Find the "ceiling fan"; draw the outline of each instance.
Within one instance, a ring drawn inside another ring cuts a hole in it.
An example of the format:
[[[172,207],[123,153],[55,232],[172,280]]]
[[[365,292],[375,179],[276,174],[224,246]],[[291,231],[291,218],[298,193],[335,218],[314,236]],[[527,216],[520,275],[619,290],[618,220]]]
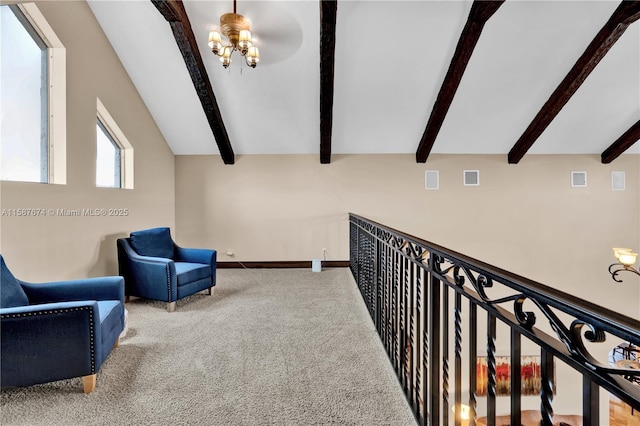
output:
[[[233,0],[233,13],[228,10],[220,15],[219,25],[210,25],[208,45],[212,52],[220,58],[225,69],[231,64],[232,53],[237,51],[243,56],[247,65],[253,68],[258,64],[267,65],[278,63],[291,56],[299,49],[302,43],[302,28],[290,9],[288,2],[274,1],[247,1],[238,3]],[[220,2],[215,2],[215,7],[209,2],[191,2],[199,16],[206,17],[211,17],[211,10],[221,10]],[[226,43],[222,36],[226,37]]]

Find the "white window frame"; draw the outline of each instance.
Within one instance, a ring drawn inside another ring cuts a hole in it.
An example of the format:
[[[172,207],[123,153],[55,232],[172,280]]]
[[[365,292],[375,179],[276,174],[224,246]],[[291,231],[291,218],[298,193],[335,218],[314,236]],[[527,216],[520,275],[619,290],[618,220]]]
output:
[[[133,147],[127,138],[99,98],[97,98],[97,118],[119,148],[120,150],[120,189],[134,189],[134,152]]]
[[[66,184],[66,49],[40,11],[34,3],[22,3],[17,6],[47,47],[48,61],[48,178],[48,184]]]

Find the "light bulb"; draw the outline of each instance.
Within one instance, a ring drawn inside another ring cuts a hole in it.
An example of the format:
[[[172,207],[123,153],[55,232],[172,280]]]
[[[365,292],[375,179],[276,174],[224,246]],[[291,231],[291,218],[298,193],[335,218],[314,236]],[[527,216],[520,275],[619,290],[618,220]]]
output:
[[[617,258],[615,259],[619,259],[620,252],[621,253],[630,252],[633,250],[629,248],[623,248],[615,247],[613,248],[614,256]]]
[[[619,252],[619,256],[618,258],[621,264],[625,266],[632,266],[636,261],[638,254],[639,253],[625,252]]]
[[[221,48],[222,50],[221,36],[219,32],[215,30],[211,30],[209,34],[208,44],[214,54],[218,55],[218,54]]]
[[[248,49],[252,46],[252,41],[251,43],[252,38],[251,33],[249,30],[243,29],[244,30],[240,30],[239,35],[238,47],[240,51],[243,55],[247,53]]]
[[[248,50],[246,57],[246,61],[249,66],[253,68],[255,68],[255,67],[259,61],[259,49],[255,46],[251,46]]]
[[[222,62],[224,68],[227,68],[231,62],[231,55],[232,51],[230,47],[229,46],[225,46],[220,57],[220,61]]]

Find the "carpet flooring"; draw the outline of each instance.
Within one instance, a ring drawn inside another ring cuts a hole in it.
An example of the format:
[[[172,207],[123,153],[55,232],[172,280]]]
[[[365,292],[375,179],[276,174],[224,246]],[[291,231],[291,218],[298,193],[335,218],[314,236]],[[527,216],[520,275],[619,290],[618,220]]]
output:
[[[317,273],[301,269],[223,269],[218,271],[218,283],[213,296],[198,294],[179,301],[175,312],[167,313],[163,303],[136,299],[128,303],[128,331],[120,346],[114,349],[98,373],[96,391],[83,395],[81,380],[77,378],[24,388],[4,389],[0,394],[0,425],[365,425],[416,425],[414,419],[348,269],[336,268]]]

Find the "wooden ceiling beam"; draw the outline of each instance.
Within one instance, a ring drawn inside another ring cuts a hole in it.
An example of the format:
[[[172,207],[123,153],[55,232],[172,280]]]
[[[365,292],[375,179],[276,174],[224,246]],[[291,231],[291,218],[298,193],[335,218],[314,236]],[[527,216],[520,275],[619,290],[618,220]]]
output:
[[[601,155],[601,160],[604,165],[610,163],[622,154],[633,145],[640,140],[640,120],[639,120],[634,124],[604,151]]]
[[[426,162],[450,107],[472,54],[485,24],[505,1],[492,1],[474,0],[466,23],[459,38],[456,49],[441,87],[424,132],[416,152],[416,162],[421,163]]]
[[[336,27],[337,7],[337,0],[320,0],[320,160],[321,164],[328,164],[331,162],[332,128],[333,101],[334,95],[334,76],[335,54]]]
[[[235,164],[235,156],[221,114],[217,101],[196,42],[192,28],[182,1],[178,0],[151,0],[157,9],[170,24],[172,31],[189,73],[220,152],[221,158],[225,164]]]
[[[579,88],[597,65],[626,30],[628,26],[640,18],[640,1],[623,0],[609,19],[597,34],[577,61],[543,106],[530,124],[509,152],[508,157],[508,163],[517,164]]]

